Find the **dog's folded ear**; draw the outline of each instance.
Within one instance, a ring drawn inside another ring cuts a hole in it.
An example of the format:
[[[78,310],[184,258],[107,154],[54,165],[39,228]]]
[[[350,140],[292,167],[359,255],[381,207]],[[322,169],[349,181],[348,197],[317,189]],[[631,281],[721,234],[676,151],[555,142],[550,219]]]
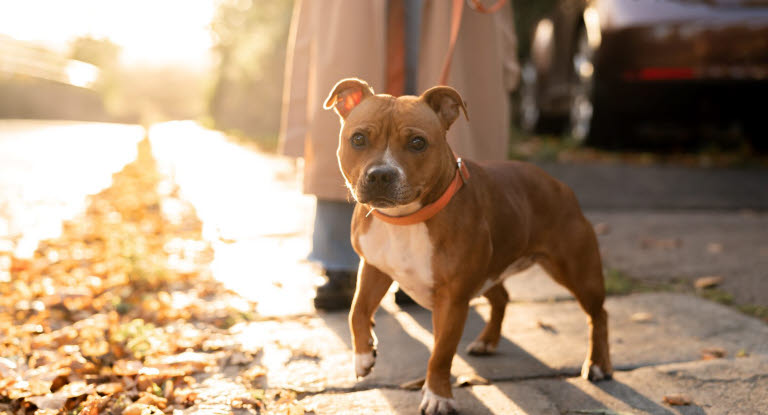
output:
[[[327,98],[324,104],[324,109],[329,109],[333,108],[342,119],[345,119],[350,112],[355,107],[364,99],[370,96],[374,95],[374,91],[365,81],[355,78],[347,78],[339,81],[334,87]]]
[[[421,99],[434,110],[443,124],[446,131],[459,116],[459,107],[463,112],[468,121],[466,105],[458,92],[453,88],[446,86],[436,86],[426,91],[421,95]]]

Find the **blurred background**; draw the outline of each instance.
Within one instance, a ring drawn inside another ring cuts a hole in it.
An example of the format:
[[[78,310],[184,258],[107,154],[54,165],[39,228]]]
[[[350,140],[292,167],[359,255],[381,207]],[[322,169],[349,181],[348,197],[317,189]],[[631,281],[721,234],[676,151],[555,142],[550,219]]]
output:
[[[596,156],[584,147],[650,152],[659,156],[694,154],[726,159],[726,165],[752,161],[766,146],[761,110],[768,77],[767,12],[765,2],[742,0],[643,2],[616,0],[546,0],[534,2],[510,1],[514,12],[522,72],[520,85],[514,96],[511,158],[550,159]],[[258,143],[265,149],[275,149],[279,122],[286,47],[293,0],[229,0],[137,2],[82,0],[59,2],[34,0],[0,3],[0,118],[93,120],[145,124],[163,120],[192,119],[209,126]]]
[[[292,5],[290,0],[275,0],[254,2],[250,0],[139,2],[83,0],[60,2],[34,0],[29,2],[0,2],[0,118],[93,120],[145,124],[163,120],[194,119],[213,127],[243,134],[273,146],[278,130],[285,50]]]
[[[768,206],[768,161],[766,157],[765,98],[768,94],[768,2],[761,0],[544,0],[533,2],[514,0],[507,4],[514,12],[521,72],[519,87],[513,94],[510,158],[532,161],[573,187],[595,224],[605,222],[603,239],[608,266],[631,276],[652,281],[686,281],[709,274],[731,276],[728,301],[765,304],[766,268],[768,249],[764,228]],[[247,155],[230,143],[247,144],[267,155],[277,148],[288,32],[294,3],[290,0],[135,0],[30,0],[22,2],[0,1],[0,233],[31,253],[39,239],[56,231],[31,231],[43,221],[52,229],[81,206],[83,198],[108,184],[109,175],[135,157],[134,145],[148,130],[156,155],[196,208],[212,241],[257,240],[256,235],[306,234],[313,203],[298,193],[301,164]],[[286,205],[297,206],[292,225],[268,221],[271,214],[253,215],[254,211],[267,209],[255,190],[271,179],[270,193],[286,184]],[[219,247],[217,258],[239,246],[243,262],[251,259],[248,253],[274,246],[272,239],[251,246],[227,243]],[[309,248],[307,240],[298,238],[291,259],[299,262]],[[278,271],[286,258],[267,255]],[[66,215],[49,213],[66,205]],[[228,266],[235,275],[243,264]],[[731,247],[722,248],[723,240],[733,241]],[[611,222],[619,223],[611,234]]]

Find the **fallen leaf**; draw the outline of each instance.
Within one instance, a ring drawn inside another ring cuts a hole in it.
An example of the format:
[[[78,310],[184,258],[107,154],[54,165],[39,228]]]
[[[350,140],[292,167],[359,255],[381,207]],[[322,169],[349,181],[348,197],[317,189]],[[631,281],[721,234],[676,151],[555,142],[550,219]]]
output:
[[[266,369],[263,366],[255,365],[248,369],[241,372],[241,378],[246,381],[257,387],[261,386],[267,373]]]
[[[610,233],[611,228],[609,227],[611,226],[606,223],[602,222],[594,225],[594,230],[597,235],[604,235]]]
[[[30,397],[26,399],[33,404],[38,408],[42,410],[61,410],[69,397],[58,393],[54,393],[43,396]]]
[[[16,371],[17,366],[14,362],[6,358],[0,357],[0,378],[9,378],[16,375],[15,369]]]
[[[117,382],[110,382],[108,383],[100,384],[96,386],[96,392],[102,395],[112,395],[123,391],[123,383]]]
[[[553,325],[540,321],[542,320],[537,320],[536,325],[539,328],[546,331],[553,333],[557,333],[557,331]]]
[[[217,356],[213,354],[187,351],[179,354],[166,356],[161,357],[157,359],[148,359],[147,364],[155,364],[175,366],[175,365],[186,366],[190,366],[198,371],[202,371],[209,366],[213,366],[217,364]]]
[[[40,409],[62,409],[67,400],[89,394],[93,391],[93,385],[86,385],[85,382],[79,381],[65,385],[58,391],[54,393],[50,393],[43,396],[37,396],[26,398],[35,405]]]
[[[418,379],[417,379],[405,382],[399,385],[400,388],[406,390],[421,390],[425,382],[425,378],[420,378]]]
[[[653,321],[653,315],[647,312],[638,312],[633,314],[632,314],[630,318],[632,322],[641,323],[645,323]]]
[[[153,393],[143,392],[139,392],[140,398],[135,402],[155,406],[161,409],[165,409],[167,405],[167,398],[158,396]]]
[[[244,365],[248,364],[253,361],[253,357],[246,354],[241,351],[236,351],[228,358],[228,365]]]
[[[155,406],[141,403],[133,403],[126,407],[123,411],[123,415],[164,415],[163,411]]]
[[[707,252],[711,254],[718,254],[722,253],[723,249],[723,245],[720,243],[709,243],[707,246]]]
[[[701,350],[701,356],[702,360],[710,360],[722,358],[726,356],[728,352],[724,349],[719,347],[709,347]]]
[[[723,281],[723,277],[719,276],[707,276],[699,278],[694,282],[694,286],[698,289],[712,288],[718,285]]]
[[[682,394],[673,394],[669,395],[664,395],[662,402],[669,405],[674,406],[684,406],[691,405],[692,400],[689,396]]]
[[[487,379],[480,376],[476,374],[471,374],[467,375],[462,375],[458,376],[454,386],[461,387],[473,386],[478,385],[489,385],[491,382]]]
[[[683,246],[683,242],[680,238],[644,238],[641,242],[641,247],[644,249],[677,249]]]
[[[115,362],[113,366],[113,373],[118,376],[133,376],[137,375],[144,366],[140,361],[132,360],[120,360]]]

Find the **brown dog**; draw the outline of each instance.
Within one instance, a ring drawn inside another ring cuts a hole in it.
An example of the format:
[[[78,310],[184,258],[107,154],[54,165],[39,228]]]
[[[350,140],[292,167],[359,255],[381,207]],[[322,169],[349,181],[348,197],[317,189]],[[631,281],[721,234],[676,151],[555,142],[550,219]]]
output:
[[[375,362],[375,337],[372,331],[372,316],[394,279],[419,304],[433,311],[435,344],[428,366],[420,409],[430,415],[456,412],[450,385],[451,364],[467,318],[470,298],[483,294],[491,304],[491,317],[484,330],[468,349],[471,354],[490,354],[496,349],[508,297],[501,280],[538,262],[555,280],[571,291],[589,318],[589,340],[587,356],[581,374],[592,381],[611,377],[612,369],[609,356],[607,314],[603,307],[604,283],[597,241],[591,224],[585,219],[571,190],[535,166],[522,162],[464,163],[456,159],[446,140],[446,131],[466,107],[456,90],[444,86],[434,87],[418,97],[378,95],[361,79],[345,79],[336,84],[324,106],[335,109],[342,123],[337,155],[342,173],[357,204],[352,223],[352,245],[362,258],[350,319],[357,376],[367,376]]]

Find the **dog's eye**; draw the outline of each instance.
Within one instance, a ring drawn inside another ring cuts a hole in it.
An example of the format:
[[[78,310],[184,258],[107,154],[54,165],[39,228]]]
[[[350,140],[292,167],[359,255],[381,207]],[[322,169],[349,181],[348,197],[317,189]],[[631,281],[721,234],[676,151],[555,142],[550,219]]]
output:
[[[408,146],[412,151],[419,152],[424,151],[426,148],[427,144],[426,140],[422,137],[418,136],[412,138],[408,144]]]
[[[367,144],[367,140],[366,138],[363,134],[357,133],[350,138],[351,145],[356,149],[360,149],[364,148]]]

